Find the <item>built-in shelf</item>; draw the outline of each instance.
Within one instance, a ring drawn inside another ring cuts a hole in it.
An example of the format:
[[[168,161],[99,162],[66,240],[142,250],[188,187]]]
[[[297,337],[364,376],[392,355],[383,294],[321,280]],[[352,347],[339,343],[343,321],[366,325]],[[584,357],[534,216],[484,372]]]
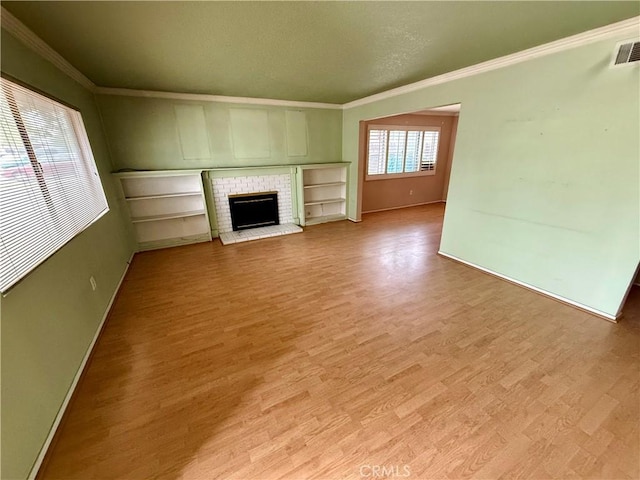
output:
[[[146,250],[212,240],[200,170],[176,170],[174,171],[127,172],[114,174],[119,181],[140,250]]]
[[[300,220],[303,225],[308,225],[346,219],[346,204],[347,168],[345,164],[315,164],[317,165],[299,166],[299,173],[302,183],[300,191],[303,200],[301,203]]]
[[[208,206],[213,209],[218,200],[212,191],[207,190],[207,201],[205,196],[201,170],[167,170],[163,171],[133,171],[114,174],[121,191],[138,244],[139,251],[211,240],[212,229],[215,225],[210,224]],[[298,212],[293,212],[294,222],[303,226],[346,219],[348,171],[348,163],[334,163],[259,167],[235,167],[205,171],[208,179],[213,172],[224,177],[244,174],[259,175],[281,174],[283,168],[290,175],[292,187],[296,189],[291,202]]]

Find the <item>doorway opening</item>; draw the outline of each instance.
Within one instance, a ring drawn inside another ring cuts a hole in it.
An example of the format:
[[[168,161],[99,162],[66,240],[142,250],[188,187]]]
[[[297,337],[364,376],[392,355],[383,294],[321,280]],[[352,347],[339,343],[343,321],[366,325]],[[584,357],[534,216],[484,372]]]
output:
[[[446,202],[448,190],[461,105],[458,103],[363,121],[360,121],[358,179],[358,219],[364,214],[428,204]]]

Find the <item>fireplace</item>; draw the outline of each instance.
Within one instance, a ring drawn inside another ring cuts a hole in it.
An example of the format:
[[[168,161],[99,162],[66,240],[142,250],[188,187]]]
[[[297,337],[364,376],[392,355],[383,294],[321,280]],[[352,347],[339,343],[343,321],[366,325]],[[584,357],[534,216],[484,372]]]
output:
[[[279,225],[279,217],[277,191],[245,194],[228,195],[233,232],[234,231],[262,227],[273,225]]]

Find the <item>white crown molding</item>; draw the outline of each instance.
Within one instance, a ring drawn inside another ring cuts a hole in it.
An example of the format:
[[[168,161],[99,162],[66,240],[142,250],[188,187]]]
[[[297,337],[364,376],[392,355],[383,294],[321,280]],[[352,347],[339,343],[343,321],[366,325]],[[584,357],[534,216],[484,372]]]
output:
[[[176,100],[201,101],[227,103],[290,107],[295,108],[338,109],[342,109],[342,105],[329,103],[309,102],[256,98],[167,92],[101,87],[97,86],[63,57],[3,7],[1,7],[1,26],[12,35],[33,51],[89,90],[97,94],[171,99]]]
[[[95,84],[66,60],[45,42],[15,17],[2,6],[0,17],[2,27],[26,46],[51,63],[63,72],[86,88],[92,92],[95,88]]]
[[[494,70],[620,35],[639,36],[640,32],[640,16],[584,32],[536,47],[430,78],[342,104],[280,100],[272,99],[154,91],[103,87],[97,86],[9,12],[2,6],[0,18],[2,27],[31,49],[89,90],[98,94],[181,100],[291,107],[296,108],[349,109],[412,92],[428,87],[445,83]]]
[[[343,109],[349,109],[412,92],[428,87],[445,83],[487,72],[537,58],[567,50],[605,39],[621,35],[640,35],[640,15],[626,20],[591,30],[529,49],[450,72],[386,91],[343,104]]]
[[[120,88],[96,87],[94,91],[97,94],[108,95],[141,97],[193,101],[244,104],[274,106],[280,106],[298,108],[335,109],[342,110],[342,105],[338,104],[284,100],[260,98],[226,96],[202,94],[180,93],[172,92],[152,91]]]
[[[529,60],[564,51],[605,39],[621,35],[633,35],[638,36],[640,32],[640,15],[626,20],[584,32],[536,47],[471,66],[359,99],[342,105],[327,103],[303,102],[255,98],[164,92],[98,87],[95,90],[97,94],[130,96],[186,100],[276,106],[285,106],[297,108],[349,109],[422,89],[427,87],[445,83],[502,68]]]
[[[459,116],[459,112],[446,111],[437,111],[421,110],[423,111],[411,112],[406,113],[410,115],[435,116],[453,117],[457,117]],[[387,117],[383,117],[381,118],[385,118]]]

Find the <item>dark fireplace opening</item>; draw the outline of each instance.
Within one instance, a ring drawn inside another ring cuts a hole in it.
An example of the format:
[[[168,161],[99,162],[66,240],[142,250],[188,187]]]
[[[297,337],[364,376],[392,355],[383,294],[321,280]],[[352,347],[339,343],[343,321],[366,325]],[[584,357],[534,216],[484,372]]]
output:
[[[263,192],[259,193],[229,195],[229,202],[231,215],[232,225],[234,231],[268,226],[273,225],[279,225],[279,217],[277,196],[277,192]]]

